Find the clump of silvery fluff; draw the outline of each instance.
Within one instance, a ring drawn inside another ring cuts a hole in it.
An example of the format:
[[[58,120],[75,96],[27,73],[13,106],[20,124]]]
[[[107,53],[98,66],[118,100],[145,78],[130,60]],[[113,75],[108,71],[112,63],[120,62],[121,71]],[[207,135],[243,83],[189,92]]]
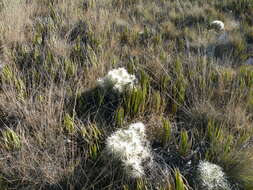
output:
[[[201,190],[231,190],[231,188],[226,176],[221,167],[215,164],[213,164],[207,161],[200,161],[200,162],[198,165],[196,175],[197,173],[197,180]]]
[[[131,178],[137,178],[142,177],[145,175],[143,163],[148,161],[148,165],[152,163],[152,157],[150,147],[148,142],[146,138],[145,130],[145,126],[142,122],[138,122],[130,125],[128,129],[120,129],[112,134],[111,136],[107,138],[106,143],[106,152],[113,156],[114,159],[120,161],[123,167],[124,172]]]
[[[134,86],[136,82],[136,77],[133,75],[129,74],[125,68],[117,68],[119,69],[114,69],[108,72],[108,74],[104,77],[97,80],[97,83],[99,87],[106,89],[112,89],[120,93],[124,92],[127,88],[134,88]]]
[[[225,28],[225,26],[223,22],[219,20],[215,20],[210,23],[211,28],[213,28],[219,31],[223,31]]]

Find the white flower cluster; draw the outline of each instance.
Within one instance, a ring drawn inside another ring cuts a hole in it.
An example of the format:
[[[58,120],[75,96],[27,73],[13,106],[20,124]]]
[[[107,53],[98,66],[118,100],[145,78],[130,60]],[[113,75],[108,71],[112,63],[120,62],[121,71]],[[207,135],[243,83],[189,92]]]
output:
[[[222,31],[220,30],[224,30],[224,23],[222,21],[218,20],[213,20],[215,21],[212,21],[210,25],[212,25],[210,26],[216,29]]]
[[[125,68],[117,68],[119,69],[114,69],[108,72],[108,74],[103,78],[97,80],[97,83],[100,87],[105,88],[112,88],[116,91],[120,93],[121,93],[128,87],[133,88],[136,81],[136,77],[133,75],[129,74]]]
[[[200,187],[204,190],[217,190],[215,189],[229,190],[231,189],[226,177],[226,176],[221,167],[219,166],[206,161],[200,161],[200,162],[197,168],[198,181],[200,182]]]
[[[145,132],[145,126],[143,123],[139,122],[137,123],[131,124],[128,129],[122,130],[124,129],[121,129],[112,134],[106,141],[106,148],[107,152],[108,152],[114,156],[114,158],[122,162],[125,172],[131,177],[136,178],[140,177],[144,175],[144,169],[142,163],[146,160],[150,160],[150,164],[152,160],[152,158],[151,153],[148,142],[147,143]]]

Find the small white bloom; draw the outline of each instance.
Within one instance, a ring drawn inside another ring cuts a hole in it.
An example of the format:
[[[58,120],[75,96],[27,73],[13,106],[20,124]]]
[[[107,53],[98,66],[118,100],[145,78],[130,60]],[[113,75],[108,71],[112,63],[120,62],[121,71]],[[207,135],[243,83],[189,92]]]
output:
[[[225,27],[223,22],[219,20],[216,20],[212,21],[210,25],[212,25],[210,26],[218,30],[224,30],[224,26]]]
[[[151,151],[150,151],[145,134],[145,126],[143,123],[139,122],[140,123],[135,123],[130,125],[128,129],[124,129],[126,130],[121,129],[115,132],[109,137],[107,138],[106,143],[106,151],[113,155],[115,159],[117,159],[121,161],[125,171],[128,175],[135,178],[136,177],[140,177],[145,174],[144,173],[144,169],[142,165],[143,161],[144,161],[149,158],[152,161]]]
[[[127,87],[133,88],[136,81],[136,77],[133,75],[129,74],[125,68],[117,68],[119,69],[114,69],[108,72],[108,74],[103,78],[97,80],[97,83],[100,87],[105,88],[112,88],[118,92],[122,93]]]
[[[200,162],[197,168],[197,177],[200,184],[201,189],[210,190],[214,190],[218,189],[229,190],[231,189],[226,176],[221,167],[219,166],[206,161],[200,161]]]

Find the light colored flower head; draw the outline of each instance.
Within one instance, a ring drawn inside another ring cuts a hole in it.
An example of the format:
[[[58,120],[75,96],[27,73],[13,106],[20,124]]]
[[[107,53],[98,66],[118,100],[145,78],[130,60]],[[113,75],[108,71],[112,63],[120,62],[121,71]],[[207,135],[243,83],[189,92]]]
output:
[[[211,25],[211,27],[216,29],[220,31],[224,30],[225,28],[224,29],[225,26],[223,22],[219,20],[215,20],[213,21],[212,21],[210,25]]]
[[[142,122],[139,122],[132,124],[129,126],[129,130],[132,130],[139,134],[142,138],[145,138],[145,126]]]
[[[141,159],[137,159],[134,157],[129,159],[128,159],[123,162],[124,169],[127,174],[134,178],[139,178],[145,175],[143,165],[142,167]]]
[[[112,134],[111,136],[107,138],[106,143],[106,149],[108,153],[113,155],[114,158],[122,162],[122,164],[126,173],[130,176],[134,178],[143,176],[144,174],[144,169],[142,165],[143,161],[148,160],[146,159],[152,160],[151,152],[148,145],[145,133],[145,126],[144,124],[139,122],[140,123],[135,123],[130,125],[128,129],[121,129]]]
[[[206,161],[200,161],[200,162],[197,168],[197,174],[198,182],[200,182],[199,186],[200,184],[201,189],[206,190],[215,190],[220,189],[225,190],[229,190],[231,189],[229,183],[225,174],[220,166],[216,165]]]
[[[103,88],[112,88],[116,91],[120,93],[122,93],[127,87],[132,88],[133,88],[136,81],[136,77],[133,75],[129,74],[125,68],[117,68],[119,69],[114,69],[108,72],[108,74],[103,78],[97,80],[98,87],[99,86]]]

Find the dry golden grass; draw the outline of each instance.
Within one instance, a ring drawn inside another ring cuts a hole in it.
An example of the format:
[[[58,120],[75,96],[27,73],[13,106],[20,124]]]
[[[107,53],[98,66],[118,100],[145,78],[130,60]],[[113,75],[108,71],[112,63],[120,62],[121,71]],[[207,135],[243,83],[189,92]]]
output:
[[[191,189],[202,190],[196,179],[196,168],[200,160],[207,160],[223,167],[233,190],[251,190],[253,182],[253,170],[249,166],[253,164],[252,156],[253,136],[252,124],[253,102],[253,67],[242,65],[251,56],[253,3],[249,0],[240,1],[198,0],[175,1],[171,0],[41,0],[27,1],[15,0],[0,0],[0,62],[1,66],[0,85],[0,190],[17,189],[112,190],[124,189],[151,190],[172,190]],[[147,126],[147,136],[151,144],[155,164],[148,168],[143,178],[133,179],[125,174],[120,163],[108,157],[104,149],[106,138],[119,128],[126,128],[130,123],[142,121]],[[97,79],[104,77],[111,69],[124,67],[139,80],[136,89],[121,95],[97,87]],[[209,27],[212,20],[222,20],[225,24],[225,31],[218,32]],[[228,37],[223,41],[218,40],[224,32]]]

